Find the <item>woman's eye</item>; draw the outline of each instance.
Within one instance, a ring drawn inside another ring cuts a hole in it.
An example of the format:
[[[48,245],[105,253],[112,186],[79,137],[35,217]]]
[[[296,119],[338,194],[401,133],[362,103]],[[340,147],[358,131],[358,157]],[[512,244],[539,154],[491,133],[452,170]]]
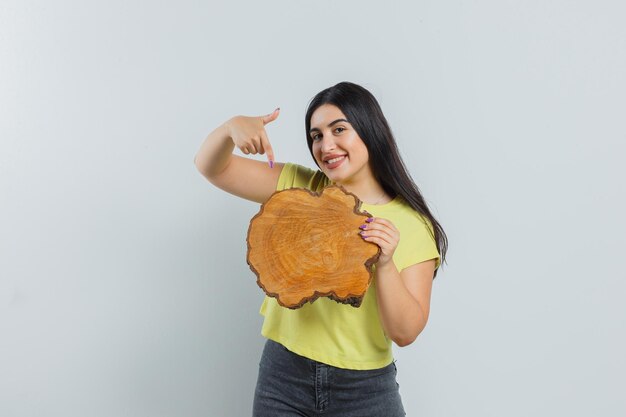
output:
[[[317,140],[317,139],[319,135],[315,134],[317,135],[313,135],[312,138],[313,141]]]
[[[342,127],[338,127],[336,130],[342,129],[340,131],[340,132],[346,129]]]

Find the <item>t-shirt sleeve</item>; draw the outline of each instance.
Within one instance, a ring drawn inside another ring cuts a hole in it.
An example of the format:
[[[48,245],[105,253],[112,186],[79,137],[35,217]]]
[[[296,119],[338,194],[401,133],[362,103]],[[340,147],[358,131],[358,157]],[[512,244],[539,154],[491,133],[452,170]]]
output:
[[[324,177],[320,171],[315,171],[307,167],[298,164],[286,162],[283,167],[279,177],[276,190],[278,191],[295,187],[304,188],[317,191],[321,187],[325,185]]]
[[[433,235],[431,237],[432,227],[429,221],[420,216],[410,223],[410,227],[405,230],[400,230],[400,244],[398,244],[403,246],[399,258],[394,260],[399,271],[412,265],[428,260],[436,258],[435,270],[439,267],[441,262],[439,253]]]

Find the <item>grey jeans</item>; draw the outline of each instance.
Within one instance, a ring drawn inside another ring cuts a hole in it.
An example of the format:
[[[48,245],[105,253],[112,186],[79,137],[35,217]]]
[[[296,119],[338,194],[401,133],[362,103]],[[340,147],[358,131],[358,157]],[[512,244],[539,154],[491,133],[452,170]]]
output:
[[[397,371],[395,361],[380,369],[368,370],[350,370],[336,367],[312,360],[289,351],[283,345],[268,339],[262,353],[253,404],[253,417],[290,417],[295,416],[320,417],[324,416],[359,417],[402,417],[406,415],[402,403],[396,378]]]

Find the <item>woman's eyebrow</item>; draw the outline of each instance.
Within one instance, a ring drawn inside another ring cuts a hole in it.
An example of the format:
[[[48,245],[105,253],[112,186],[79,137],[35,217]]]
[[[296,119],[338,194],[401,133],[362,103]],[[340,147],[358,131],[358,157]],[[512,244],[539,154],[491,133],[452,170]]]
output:
[[[349,123],[347,120],[342,118],[343,119],[337,119],[328,124],[327,127],[330,127],[339,122],[344,122]],[[310,133],[314,131],[320,131],[320,129],[314,127],[310,129]]]

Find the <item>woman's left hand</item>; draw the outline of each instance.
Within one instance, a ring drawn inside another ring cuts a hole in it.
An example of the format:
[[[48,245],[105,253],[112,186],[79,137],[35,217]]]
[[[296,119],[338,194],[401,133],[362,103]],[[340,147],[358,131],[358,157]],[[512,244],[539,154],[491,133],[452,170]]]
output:
[[[399,232],[392,222],[386,219],[376,217],[372,217],[372,221],[368,222],[369,218],[364,225],[360,226],[362,230],[360,233],[362,238],[367,241],[377,244],[381,249],[381,253],[376,266],[382,266],[392,261],[392,257],[399,242],[400,236]]]

